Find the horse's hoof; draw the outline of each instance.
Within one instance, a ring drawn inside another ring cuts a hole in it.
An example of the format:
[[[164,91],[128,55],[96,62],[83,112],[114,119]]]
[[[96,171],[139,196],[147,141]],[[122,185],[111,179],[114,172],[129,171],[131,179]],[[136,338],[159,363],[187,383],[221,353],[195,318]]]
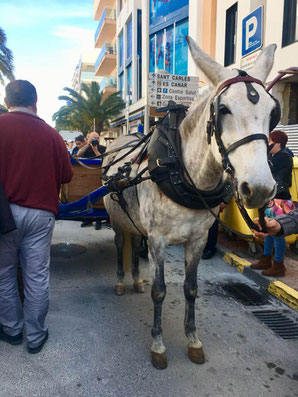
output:
[[[138,293],[144,293],[145,291],[145,287],[143,281],[139,281],[141,282],[134,282],[133,285],[134,290]]]
[[[165,352],[161,354],[153,351],[151,351],[151,361],[153,366],[157,369],[164,369],[168,366],[166,354]]]
[[[123,283],[119,283],[115,285],[115,294],[119,296],[124,295],[125,293],[125,285]]]
[[[204,364],[205,362],[205,357],[204,352],[202,347],[198,348],[190,347],[188,347],[188,356],[191,361],[197,364]]]

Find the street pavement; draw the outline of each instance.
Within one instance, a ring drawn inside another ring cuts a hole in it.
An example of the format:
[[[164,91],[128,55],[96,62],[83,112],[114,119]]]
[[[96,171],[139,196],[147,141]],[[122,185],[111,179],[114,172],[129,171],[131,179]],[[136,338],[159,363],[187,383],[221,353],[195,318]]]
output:
[[[113,241],[113,232],[106,227],[96,232],[92,226],[82,229],[79,222],[57,221],[52,244],[66,243],[77,244],[87,249],[84,253],[71,257],[53,256],[51,263],[51,303],[47,321],[49,325],[49,339],[42,352],[36,355],[28,355],[25,345],[13,346],[0,342],[0,397],[71,397],[75,396],[124,397],[259,397],[264,396],[289,397],[298,396],[298,340],[283,340],[255,319],[250,308],[235,301],[222,290],[222,286],[230,282],[242,282],[257,288],[251,281],[231,267],[218,255],[208,261],[201,261],[198,278],[199,290],[196,305],[197,324],[206,356],[206,363],[200,366],[190,362],[187,356],[187,343],[183,329],[184,307],[183,283],[184,275],[183,251],[181,247],[172,247],[167,250],[166,265],[167,294],[163,307],[163,338],[167,348],[168,368],[164,370],[155,370],[150,363],[151,329],[153,313],[150,291],[150,267],[146,259],[141,262],[142,277],[146,280],[146,290],[144,294],[133,293],[131,276],[127,274],[127,291],[125,296],[115,296],[113,291],[116,269],[116,252]],[[297,313],[271,297],[271,308],[280,309],[289,317],[297,320]]]

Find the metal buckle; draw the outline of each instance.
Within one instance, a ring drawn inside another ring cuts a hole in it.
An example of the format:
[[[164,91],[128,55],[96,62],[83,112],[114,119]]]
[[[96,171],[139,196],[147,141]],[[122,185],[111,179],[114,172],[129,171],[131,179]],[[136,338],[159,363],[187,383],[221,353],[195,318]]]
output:
[[[156,161],[157,166],[161,168],[165,168],[168,166],[164,165],[166,166],[162,166],[160,162],[161,162],[161,159],[159,158],[157,158]]]

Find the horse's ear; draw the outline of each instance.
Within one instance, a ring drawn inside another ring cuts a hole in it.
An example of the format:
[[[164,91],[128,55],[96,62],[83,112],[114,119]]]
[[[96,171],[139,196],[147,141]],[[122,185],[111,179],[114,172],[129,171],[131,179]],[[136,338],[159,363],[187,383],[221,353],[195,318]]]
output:
[[[263,49],[259,55],[252,69],[249,70],[249,74],[256,78],[260,80],[264,83],[266,80],[272,68],[274,60],[274,54],[277,47],[276,44],[271,44]]]
[[[229,70],[226,69],[221,65],[214,60],[214,59],[204,52],[190,36],[186,36],[186,38],[192,57],[196,64],[203,72],[208,78],[215,87],[218,83],[224,80],[229,77]]]

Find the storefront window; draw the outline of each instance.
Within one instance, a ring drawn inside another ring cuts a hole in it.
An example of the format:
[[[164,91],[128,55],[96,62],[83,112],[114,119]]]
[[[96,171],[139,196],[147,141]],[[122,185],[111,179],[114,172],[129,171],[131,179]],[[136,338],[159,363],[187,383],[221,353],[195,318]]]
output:
[[[188,20],[184,20],[176,24],[175,35],[175,66],[174,73],[180,75],[187,75],[188,67],[188,48],[185,36],[188,35]]]
[[[157,69],[161,70],[164,69],[164,33],[163,31],[156,33],[156,61]]]
[[[173,72],[173,61],[174,57],[173,50],[173,26],[172,26],[166,29],[166,39],[165,58],[165,70],[169,72],[171,75]]]
[[[154,72],[157,70],[165,70],[172,74],[187,75],[188,69],[188,46],[185,37],[188,33],[188,19],[185,19],[176,24],[168,26],[168,27],[150,36],[149,49],[149,71]],[[175,46],[175,52],[174,49],[174,44]]]
[[[149,72],[155,72],[155,35],[153,35],[150,37],[149,46]]]

